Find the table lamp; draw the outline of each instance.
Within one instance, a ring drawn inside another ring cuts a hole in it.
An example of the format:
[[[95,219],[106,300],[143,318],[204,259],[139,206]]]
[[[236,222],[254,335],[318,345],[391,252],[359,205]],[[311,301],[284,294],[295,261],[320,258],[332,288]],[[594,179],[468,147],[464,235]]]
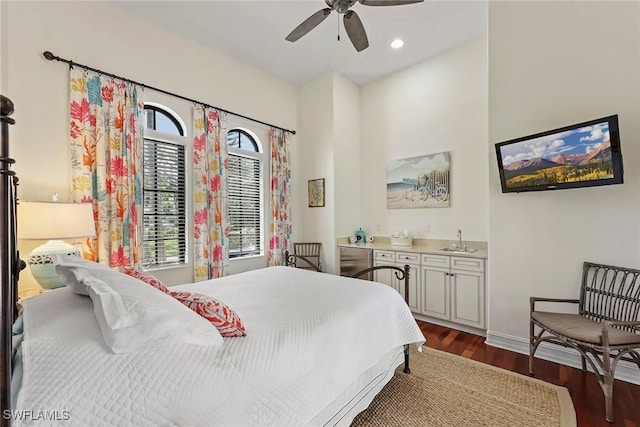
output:
[[[33,276],[42,288],[49,289],[65,286],[55,271],[50,255],[55,254],[66,254],[80,257],[81,253],[78,248],[61,240],[95,236],[92,203],[37,202],[19,202],[18,207],[18,239],[48,240],[48,242],[34,249],[29,255],[27,261]]]

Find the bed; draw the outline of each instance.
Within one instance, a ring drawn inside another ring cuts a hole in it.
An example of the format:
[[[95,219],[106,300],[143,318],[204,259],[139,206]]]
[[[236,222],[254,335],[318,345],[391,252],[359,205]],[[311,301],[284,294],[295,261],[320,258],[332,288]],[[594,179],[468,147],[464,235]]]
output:
[[[423,344],[424,338],[399,294],[391,288],[382,284],[287,267],[272,267],[194,284],[171,287],[177,291],[190,291],[212,296],[233,308],[244,322],[246,337],[225,338],[220,347],[204,347],[183,342],[114,355],[106,345],[95,317],[91,299],[74,293],[69,286],[24,301],[24,339],[20,348],[23,373],[15,408],[40,413],[48,410],[69,411],[71,425],[177,425],[181,426],[230,425],[348,425],[356,414],[366,407],[403,361],[405,343]],[[15,425],[29,425],[28,420]]]
[[[246,336],[218,338],[209,322],[177,299],[136,278],[86,261],[77,261],[83,265],[59,272],[69,285],[23,301],[23,313],[16,323],[11,353],[5,350],[3,362],[13,356],[13,371],[3,378],[3,411],[11,409],[12,417],[2,417],[3,425],[25,425],[158,426],[349,425],[355,416],[367,407],[405,359],[408,344],[422,345],[424,338],[404,300],[394,289],[379,283],[283,266],[265,268],[198,283],[170,287],[171,292],[200,294],[225,303],[241,319]],[[3,272],[3,314],[3,339],[10,337],[18,266]],[[19,258],[10,250],[11,265],[17,266]],[[15,216],[3,219],[14,229]],[[2,237],[15,242],[13,230]]]

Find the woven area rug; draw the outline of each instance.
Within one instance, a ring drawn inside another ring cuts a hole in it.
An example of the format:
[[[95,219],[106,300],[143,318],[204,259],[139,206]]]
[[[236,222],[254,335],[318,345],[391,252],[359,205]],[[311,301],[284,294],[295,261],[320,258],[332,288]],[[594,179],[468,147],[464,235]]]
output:
[[[568,390],[559,386],[441,351],[424,347],[423,353],[419,353],[411,346],[410,364],[411,374],[402,374],[402,364],[397,370],[393,378],[375,398],[369,407],[355,418],[351,427],[370,426],[456,426],[536,426],[547,427],[551,426],[576,427],[576,415]]]

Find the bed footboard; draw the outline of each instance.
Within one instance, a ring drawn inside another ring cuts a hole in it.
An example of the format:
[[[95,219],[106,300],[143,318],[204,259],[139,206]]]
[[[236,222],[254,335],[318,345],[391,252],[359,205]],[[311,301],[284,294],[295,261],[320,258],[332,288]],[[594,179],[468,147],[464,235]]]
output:
[[[409,296],[410,266],[405,264],[403,268],[392,266],[378,266],[370,267],[355,273],[349,277],[358,278],[364,275],[377,270],[388,269],[396,270],[394,273],[397,279],[404,282],[404,286],[405,290],[404,295],[405,302],[409,305]],[[404,360],[405,360],[403,372],[407,374],[410,374],[409,361],[409,346],[408,344],[404,346]]]
[[[376,266],[367,268],[353,274],[349,277],[358,278],[368,273],[378,270],[388,269],[397,270],[394,273],[397,279],[405,282],[405,287],[404,298],[407,305],[409,301],[409,288],[410,270],[410,266],[405,264],[403,268],[393,266],[389,266],[386,265],[382,266]]]
[[[405,264],[403,268],[388,265],[384,266],[378,266],[370,267],[355,273],[348,277],[355,278],[359,278],[373,271],[387,269],[395,270],[394,273],[397,279],[404,282],[404,299],[408,306],[409,296],[410,266]],[[318,272],[322,271],[311,261],[304,256],[291,254],[285,250],[284,255],[285,266],[290,266],[294,267],[298,266],[304,268],[310,268]],[[409,361],[409,346],[408,344],[404,346],[404,366],[403,373],[410,374]]]

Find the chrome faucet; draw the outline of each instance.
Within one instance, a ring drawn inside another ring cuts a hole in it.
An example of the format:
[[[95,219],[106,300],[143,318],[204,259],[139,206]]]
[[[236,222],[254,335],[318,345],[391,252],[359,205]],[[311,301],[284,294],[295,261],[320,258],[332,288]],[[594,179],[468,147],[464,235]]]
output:
[[[462,241],[462,233],[461,229],[458,229],[457,232],[457,236],[459,240],[459,248],[463,249],[464,247]]]

